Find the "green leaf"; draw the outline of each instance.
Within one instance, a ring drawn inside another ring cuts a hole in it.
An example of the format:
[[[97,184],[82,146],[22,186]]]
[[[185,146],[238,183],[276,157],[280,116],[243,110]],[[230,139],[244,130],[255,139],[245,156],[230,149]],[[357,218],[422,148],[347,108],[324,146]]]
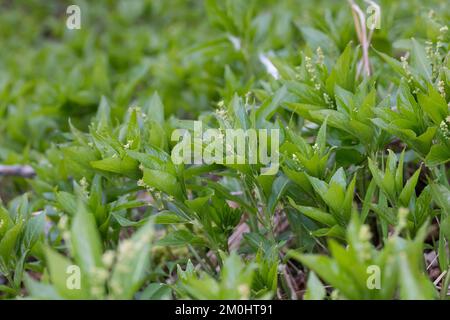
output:
[[[329,185],[333,184],[331,183],[335,183],[338,185],[342,187],[342,189],[345,189],[347,184],[345,172],[343,168],[339,168],[331,178],[330,181]]]
[[[187,221],[183,218],[176,214],[176,213],[168,211],[164,211],[159,213],[154,216],[154,220],[155,224],[171,224],[186,223]]]
[[[394,71],[403,76],[406,78],[408,75],[402,65],[401,62],[393,58],[386,54],[381,52],[374,49],[373,49],[383,60],[389,64]]]
[[[316,208],[298,205],[290,198],[289,197],[289,201],[291,205],[303,214],[308,217],[323,224],[331,227],[337,224],[337,222],[335,218],[330,214],[322,211]]]
[[[410,261],[405,252],[400,253],[399,260],[399,265],[401,272],[399,273],[400,277],[400,295],[401,299],[410,300],[426,300],[435,299],[437,295],[433,285],[430,281],[424,274],[420,273]]]
[[[117,173],[118,174],[122,174],[131,178],[135,178],[139,177],[140,173],[138,167],[139,163],[135,160],[127,156],[123,158],[115,157],[106,158],[101,160],[95,161],[91,161],[90,163],[93,168],[109,172]]]
[[[438,206],[442,208],[448,217],[450,214],[450,190],[444,186],[439,184],[431,183],[433,184],[430,184],[433,196],[434,199]]]
[[[261,106],[256,112],[256,116],[257,124],[263,126],[266,122],[266,121],[270,119],[276,111],[280,104],[285,100],[288,93],[287,88],[283,86],[275,93],[274,97],[264,102]]]
[[[318,46],[319,47],[323,48],[325,52],[331,53],[335,54],[338,50],[332,37],[326,33],[323,32],[315,28],[308,26],[301,26],[300,29],[306,41],[312,50],[316,50]]]
[[[427,95],[421,92],[417,95],[418,101],[420,105],[426,114],[431,118],[435,125],[439,125],[446,117],[448,113],[447,108],[448,110],[447,104],[444,98],[434,88],[431,83],[428,83],[428,90]]]
[[[314,177],[308,176],[308,178],[316,193],[322,196],[326,196],[325,195],[328,191],[328,187],[326,183]]]
[[[271,215],[272,214],[273,214],[275,210],[277,204],[280,200],[284,193],[287,188],[290,181],[289,179],[282,175],[276,178],[272,186],[272,190],[268,201],[268,209]]]
[[[356,182],[356,173],[347,188],[342,206],[342,213],[344,216],[346,221],[350,221],[352,208]]]
[[[111,117],[110,112],[111,114],[111,109],[107,100],[106,97],[102,96],[101,99],[100,104],[98,108],[96,117],[97,119],[97,130],[102,131],[102,130],[106,130],[110,127],[111,123]]]
[[[317,277],[314,272],[310,272],[307,283],[307,289],[305,294],[304,297],[305,300],[322,300],[326,295],[326,291],[323,285]]]
[[[85,275],[81,272],[81,285],[79,289],[76,288],[70,289],[67,282],[70,275],[69,268],[70,266],[74,265],[71,261],[63,256],[52,249],[46,247],[45,252],[47,265],[49,269],[50,277],[52,283],[58,292],[61,296],[67,299],[84,299],[88,298],[88,289],[84,280]]]
[[[399,200],[401,205],[408,208],[411,197],[414,193],[415,196],[415,188],[417,184],[421,169],[420,167],[407,182],[405,186],[399,196]]]
[[[19,223],[7,231],[3,237],[0,241],[0,258],[1,258],[6,262],[10,261],[13,257],[14,255],[14,251],[20,234],[22,230],[22,225],[23,224]]]
[[[24,235],[23,242],[25,246],[27,249],[31,249],[36,242],[39,238],[44,232],[45,224],[45,214],[46,213],[42,212],[41,213],[29,219],[26,224],[24,230]]]
[[[151,283],[145,288],[139,296],[139,300],[161,300],[170,298],[172,289],[169,285],[161,283]]]
[[[317,147],[318,145],[319,155],[323,156],[325,153],[326,148],[327,122],[328,119],[326,117],[320,128],[317,135],[316,142]]]
[[[430,151],[426,157],[425,161],[428,166],[433,167],[442,164],[444,164],[450,161],[450,148],[444,145],[440,144],[436,144],[431,147]]]
[[[352,92],[354,91],[355,75],[355,70],[353,62],[353,49],[351,45],[352,44],[348,44],[344,51],[338,59],[335,64],[329,76],[326,81],[326,86],[328,93],[332,96],[334,96],[335,88],[336,85],[348,91]]]
[[[150,221],[138,230],[130,239],[124,240],[119,244],[119,251],[116,264],[114,267],[110,281],[110,287],[111,293],[115,299],[131,299],[143,283],[150,263],[150,247],[153,236],[153,222]]]
[[[399,193],[400,193],[403,187],[403,173],[404,155],[405,154],[404,150],[403,150],[400,156],[400,157],[395,175],[395,187],[397,195]]]
[[[450,240],[450,216],[448,216],[442,220],[441,225],[441,229],[443,232],[443,233],[448,240]]]
[[[338,290],[348,298],[351,299],[358,299],[359,295],[359,291],[355,284],[353,279],[346,273],[342,271],[337,263],[329,257],[324,256],[305,254],[307,255],[299,255],[297,254],[292,257],[298,260],[320,276],[324,280]]]
[[[143,110],[147,115],[147,117],[148,117],[156,122],[161,124],[164,123],[165,116],[164,113],[164,107],[160,97],[157,92],[155,92],[150,99],[146,105],[145,103]]]
[[[4,207],[0,205],[0,239],[2,238],[12,225],[13,223],[9,215],[9,212]]]
[[[175,176],[163,171],[155,170],[144,168],[143,180],[145,184],[158,190],[165,192],[165,193],[174,197],[179,200],[183,199],[183,195],[180,184]]]
[[[361,222],[364,223],[368,215],[370,210],[370,206],[372,202],[372,198],[375,192],[377,185],[374,179],[372,179],[366,191],[366,195],[365,195],[361,212]]]
[[[56,290],[52,285],[43,283],[35,280],[25,273],[24,282],[25,286],[31,297],[35,299],[52,300],[59,300],[64,299]]]
[[[148,220],[148,218],[143,219],[138,221],[133,221],[125,217],[118,212],[116,211],[117,212],[112,212],[112,215],[117,222],[121,227],[138,227],[144,225]]]
[[[71,229],[71,238],[73,255],[84,273],[88,275],[93,276],[95,269],[100,268],[102,265],[101,259],[102,249],[100,238],[95,219],[92,213],[87,211],[86,206],[79,201],[77,212],[73,219]]]
[[[427,55],[423,46],[418,43],[415,39],[412,39],[412,45],[411,64],[415,70],[417,70],[420,76],[421,75],[426,81],[431,82],[432,80],[432,74],[431,65],[429,61],[428,60]]]
[[[76,214],[77,208],[77,201],[75,196],[69,193],[64,191],[61,191],[56,193],[56,200],[61,209],[66,213],[72,216]]]
[[[186,230],[176,230],[176,231],[168,233],[165,237],[157,242],[158,245],[165,246],[180,246],[189,244],[194,245],[200,245],[204,244],[204,241],[199,237]]]
[[[231,103],[232,108],[236,118],[239,124],[239,128],[246,130],[249,128],[250,124],[245,108],[242,104],[242,102],[240,98],[239,98],[237,94],[235,94]]]

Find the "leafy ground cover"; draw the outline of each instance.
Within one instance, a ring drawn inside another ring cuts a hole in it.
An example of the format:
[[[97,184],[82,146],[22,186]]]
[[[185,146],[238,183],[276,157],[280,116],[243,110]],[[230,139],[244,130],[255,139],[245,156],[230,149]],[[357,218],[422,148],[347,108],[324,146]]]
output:
[[[286,0],[124,1],[76,1],[81,10],[81,29],[69,30],[66,25],[68,1],[4,1],[0,5],[0,250],[0,299],[448,299],[450,280],[450,194],[449,173],[450,147],[450,108],[449,5],[443,1],[424,0],[363,2]],[[175,163],[171,155],[177,143],[170,138],[175,129],[193,131],[198,120],[205,129],[279,130],[279,170],[273,175],[262,174],[262,164]],[[365,23],[374,16],[370,8],[382,8],[378,27],[372,31]]]

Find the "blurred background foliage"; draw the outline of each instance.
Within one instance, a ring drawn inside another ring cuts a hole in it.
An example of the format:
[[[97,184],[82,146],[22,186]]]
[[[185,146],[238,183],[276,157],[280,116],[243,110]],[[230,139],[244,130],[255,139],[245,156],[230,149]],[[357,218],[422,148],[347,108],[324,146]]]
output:
[[[168,296],[198,298],[286,298],[293,292],[293,281],[305,289],[305,266],[308,270],[308,297],[324,298],[326,291],[316,274],[336,289],[333,294],[345,298],[435,298],[437,292],[423,272],[423,250],[439,252],[439,271],[448,270],[449,208],[448,163],[450,146],[446,135],[449,93],[448,33],[443,35],[442,29],[450,20],[449,3],[437,0],[381,1],[381,29],[374,31],[370,56],[372,75],[366,78],[356,71],[361,54],[351,10],[346,1],[322,0],[201,0],[40,1],[36,0],[4,0],[0,2],[0,164],[31,164],[38,175],[33,179],[0,176],[1,219],[0,236],[0,290],[10,298],[23,293],[23,282],[29,295],[44,298],[160,298]],[[258,166],[175,166],[170,160],[170,132],[177,127],[191,128],[193,119],[201,119],[206,126],[225,128],[282,128],[281,169],[277,176],[261,177]],[[387,290],[375,295],[364,288],[364,269],[349,270],[349,266],[376,263],[389,273]],[[75,294],[65,289],[61,274],[74,261],[89,275],[88,290]],[[67,7],[72,3],[81,7],[81,30],[66,29]],[[424,54],[426,41],[443,44],[432,58]],[[397,60],[411,53],[411,75]],[[150,249],[151,217],[156,216],[155,240]],[[243,240],[236,245],[230,241],[238,228]],[[428,223],[440,230],[427,239]],[[137,261],[146,261],[143,267],[124,272]],[[410,271],[406,276],[399,271],[399,266]],[[243,259],[233,251],[237,250],[250,260]],[[334,274],[332,270],[341,270],[344,277]],[[289,226],[278,230],[283,221]],[[369,5],[359,0],[362,9]],[[344,251],[341,243],[351,245]],[[354,275],[356,284],[348,284]],[[85,237],[82,230],[92,231]]]
[[[258,56],[263,54],[294,62],[299,62],[299,51],[307,47],[313,51],[320,45],[329,58],[340,54],[350,40],[357,42],[350,10],[342,10],[343,1],[267,1],[153,1],[148,0],[118,1],[77,1],[82,13],[82,30],[67,30],[65,23],[67,16],[65,11],[71,1],[16,1],[2,1],[0,16],[2,45],[0,49],[1,142],[0,159],[17,161],[25,149],[42,151],[63,132],[68,130],[68,117],[77,127],[86,128],[103,95],[111,101],[114,116],[121,118],[130,104],[138,104],[156,90],[164,102],[167,116],[174,115],[186,118],[194,118],[202,111],[214,107],[214,103],[235,93],[244,94],[251,88],[261,88],[263,82],[271,80]],[[383,28],[375,33],[372,45],[378,50],[394,56],[403,41],[411,36],[422,38],[438,36],[438,26],[424,22],[430,9],[434,9],[444,21],[449,18],[445,1],[381,1]]]

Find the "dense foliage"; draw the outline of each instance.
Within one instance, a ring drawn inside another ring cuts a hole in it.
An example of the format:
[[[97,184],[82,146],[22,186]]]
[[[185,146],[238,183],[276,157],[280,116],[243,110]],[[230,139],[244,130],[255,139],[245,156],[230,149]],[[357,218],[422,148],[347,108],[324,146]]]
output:
[[[0,172],[0,298],[94,299],[448,299],[450,278],[450,194],[449,173],[450,147],[450,30],[450,8],[445,1],[421,0],[377,1],[381,8],[380,28],[371,31],[358,23],[357,7],[368,17],[366,2],[303,0],[271,1],[267,0],[73,1],[81,7],[82,29],[69,30],[66,25],[68,1],[17,0],[0,2],[0,168],[31,166],[35,174]],[[176,164],[171,159],[173,129],[194,130],[194,120],[202,121],[204,128],[229,129],[280,129],[280,168],[276,175],[261,175],[261,164]],[[76,288],[76,268],[81,269],[81,285]]]

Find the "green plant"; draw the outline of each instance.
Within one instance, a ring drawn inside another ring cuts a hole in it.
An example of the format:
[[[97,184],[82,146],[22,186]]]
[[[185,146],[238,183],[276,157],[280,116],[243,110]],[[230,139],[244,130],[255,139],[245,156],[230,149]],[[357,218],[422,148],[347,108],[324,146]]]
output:
[[[336,299],[447,299],[450,280],[450,188],[449,179],[450,137],[449,8],[441,0],[377,1],[382,10],[380,29],[370,30],[353,18],[357,8],[365,15],[366,2],[354,0],[351,5],[332,0],[252,1],[229,0],[181,1],[79,1],[83,27],[77,31],[65,28],[67,2],[15,1],[0,5],[0,180],[0,299]],[[216,149],[207,133],[221,137],[229,131],[241,133],[245,152],[240,154],[240,145],[225,141]],[[192,151],[192,158],[175,159],[182,146]],[[213,160],[222,157],[239,158],[241,163]],[[379,285],[373,277],[378,269],[381,276]],[[201,154],[206,161],[191,161]]]

